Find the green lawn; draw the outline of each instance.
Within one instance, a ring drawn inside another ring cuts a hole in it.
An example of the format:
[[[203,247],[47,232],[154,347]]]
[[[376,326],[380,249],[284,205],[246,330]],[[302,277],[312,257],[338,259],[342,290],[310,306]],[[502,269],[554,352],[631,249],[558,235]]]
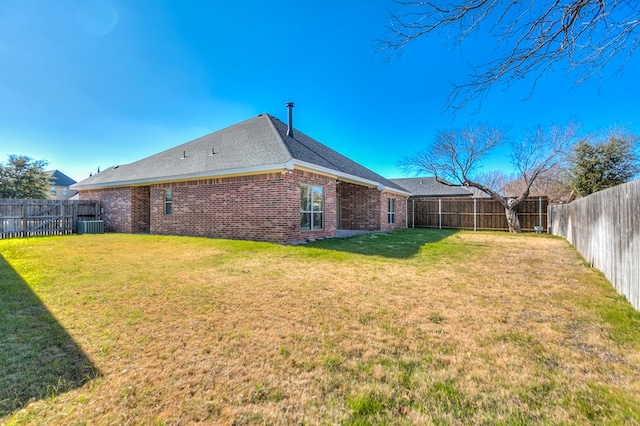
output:
[[[321,241],[300,246],[195,238],[112,234],[0,240],[0,424],[292,424],[640,424],[640,314],[613,290],[601,273],[588,267],[565,241],[546,235],[408,230]]]

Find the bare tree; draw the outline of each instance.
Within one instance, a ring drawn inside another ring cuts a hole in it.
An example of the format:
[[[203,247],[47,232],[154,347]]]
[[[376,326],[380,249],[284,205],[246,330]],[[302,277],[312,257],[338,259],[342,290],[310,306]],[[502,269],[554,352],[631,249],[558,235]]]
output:
[[[487,187],[492,188],[497,192],[502,193],[509,194],[505,189],[510,183],[514,178],[511,174],[509,174],[502,170],[490,170],[488,171],[479,171],[473,175],[473,180]]]
[[[521,232],[516,207],[528,197],[532,187],[539,178],[558,166],[573,145],[576,127],[573,123],[564,128],[552,127],[548,129],[540,127],[524,133],[520,139],[510,143],[512,164],[522,184],[520,194],[512,197],[501,192],[500,188],[492,187],[481,182],[477,178],[485,160],[498,148],[507,144],[508,140],[505,132],[500,129],[483,125],[438,132],[432,144],[425,150],[400,160],[399,165],[408,173],[431,173],[441,183],[452,186],[474,187],[486,193],[492,198],[500,202],[504,208],[510,232]]]
[[[569,181],[569,174],[565,164],[559,164],[539,176],[531,187],[529,196],[547,196],[550,203],[567,203],[575,199],[575,192],[570,188]],[[521,194],[526,188],[526,184],[523,179],[519,177],[515,177],[514,179],[506,183],[503,187],[503,193],[508,195]]]
[[[606,65],[619,58],[617,71],[621,70],[640,45],[640,6],[638,2],[625,0],[570,0],[566,1],[550,0],[505,1],[493,0],[450,0],[446,2],[426,1],[396,0],[397,8],[390,12],[390,23],[387,27],[387,38],[379,42],[382,48],[390,50],[391,54],[400,53],[412,41],[432,35],[443,35],[443,39],[453,46],[459,46],[477,32],[486,32],[494,39],[495,57],[482,64],[473,64],[477,69],[470,77],[470,82],[454,86],[448,104],[460,109],[475,98],[482,99],[495,84],[507,87],[514,81],[530,76],[534,78],[532,92],[538,79],[557,66],[562,67],[567,74],[576,74],[578,84],[602,72]]]

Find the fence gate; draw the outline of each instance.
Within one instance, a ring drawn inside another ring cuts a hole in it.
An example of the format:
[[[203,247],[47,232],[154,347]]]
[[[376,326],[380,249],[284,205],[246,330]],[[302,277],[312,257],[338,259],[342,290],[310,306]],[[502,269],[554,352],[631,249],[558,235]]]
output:
[[[82,220],[97,220],[99,216],[99,202],[84,200],[34,200],[12,199],[0,199],[0,238],[6,238],[51,235],[62,235],[77,232],[77,221]]]

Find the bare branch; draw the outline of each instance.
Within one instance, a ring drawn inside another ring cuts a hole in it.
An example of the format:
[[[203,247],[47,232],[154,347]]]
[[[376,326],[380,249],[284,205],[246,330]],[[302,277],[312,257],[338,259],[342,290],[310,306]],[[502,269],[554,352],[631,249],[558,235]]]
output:
[[[617,58],[621,60],[617,73],[621,70],[640,45],[640,7],[638,3],[625,0],[573,0],[569,1],[549,0],[508,1],[492,0],[451,0],[446,3],[414,0],[410,1],[396,1],[398,7],[389,13],[390,23],[387,27],[387,37],[379,42],[380,47],[391,55],[400,54],[414,39],[446,35],[445,39],[452,48],[461,45],[476,32],[485,31],[495,39],[496,55],[485,63],[472,65],[477,71],[470,75],[468,82],[455,85],[448,100],[448,105],[457,109],[464,107],[473,100],[480,101],[495,86],[509,87],[512,83],[525,77],[533,77],[532,92],[538,82],[546,73],[559,67],[567,74],[577,75],[577,85],[602,72],[606,66]]]
[[[555,168],[564,160],[572,145],[578,128],[573,122],[563,129],[554,126],[549,129],[538,127],[526,133],[523,138],[512,145],[512,162],[518,170],[524,186],[523,190],[518,199],[520,203],[529,196],[531,188],[537,179]]]
[[[520,174],[513,180],[519,180],[521,191],[517,197],[505,192],[505,179],[494,179],[500,174],[496,173],[484,174],[480,173],[483,161],[498,147],[504,144],[507,138],[504,132],[497,128],[484,125],[438,132],[430,146],[424,151],[416,153],[413,157],[404,158],[399,164],[407,172],[433,174],[438,182],[452,186],[474,187],[488,194],[503,205],[511,229],[517,230],[519,225],[514,208],[528,197],[532,187],[538,179],[558,167],[573,144],[577,126],[572,123],[563,129],[553,127],[546,129],[540,127],[526,133],[523,138],[511,144],[512,152],[512,163]]]

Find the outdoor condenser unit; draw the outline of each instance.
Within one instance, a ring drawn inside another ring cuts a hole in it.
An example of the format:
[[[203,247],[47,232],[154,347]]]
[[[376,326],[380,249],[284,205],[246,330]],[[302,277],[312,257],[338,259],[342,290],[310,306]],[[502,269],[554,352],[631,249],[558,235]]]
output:
[[[90,221],[78,221],[77,230],[78,234],[99,234],[104,233],[104,222],[101,220],[94,220]]]

